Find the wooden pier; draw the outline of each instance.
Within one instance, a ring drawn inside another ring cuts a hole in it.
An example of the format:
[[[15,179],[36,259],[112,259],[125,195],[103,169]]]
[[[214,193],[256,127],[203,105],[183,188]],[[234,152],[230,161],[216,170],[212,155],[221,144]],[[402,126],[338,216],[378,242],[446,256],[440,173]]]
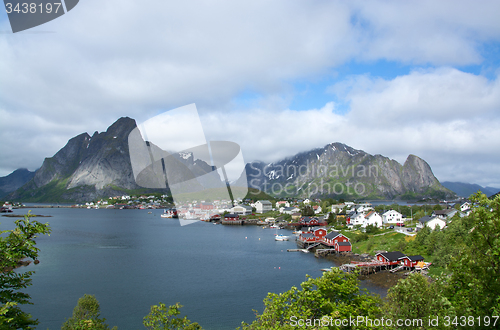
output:
[[[342,264],[339,268],[347,272],[351,272],[357,270],[359,270],[360,275],[366,275],[378,272],[379,271],[392,269],[400,264],[396,262],[381,262],[376,260],[369,262],[356,262],[354,261],[349,264]]]
[[[227,221],[225,220],[221,220],[221,224],[226,225],[243,225],[244,223],[244,221],[242,220],[231,220]]]
[[[316,257],[325,256],[325,255],[338,253],[339,252],[334,249],[316,249],[315,251],[315,255]]]

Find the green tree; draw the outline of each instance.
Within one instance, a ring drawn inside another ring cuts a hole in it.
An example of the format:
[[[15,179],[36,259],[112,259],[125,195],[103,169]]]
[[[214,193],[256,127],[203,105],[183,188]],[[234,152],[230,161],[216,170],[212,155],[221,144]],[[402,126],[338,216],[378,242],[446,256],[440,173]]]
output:
[[[331,212],[329,213],[328,214],[327,222],[329,225],[333,225],[336,224],[337,220],[337,217],[335,213]]]
[[[295,287],[281,294],[269,293],[264,300],[265,308],[262,314],[256,313],[256,320],[251,324],[242,323],[242,329],[254,330],[311,328],[322,329],[326,327],[319,327],[317,322],[323,320],[331,325],[336,320],[355,318],[359,316],[373,318],[381,317],[381,300],[379,296],[368,294],[367,289],[360,290],[357,274],[345,273],[337,268],[332,268],[332,271],[325,272],[322,277],[314,278],[308,277],[306,281],[301,284],[301,290]],[[361,324],[342,328],[353,329],[366,329],[365,324]],[[303,320],[301,325],[299,319]],[[336,327],[328,327],[333,329]]]
[[[396,286],[389,289],[384,308],[384,314],[394,321],[399,319],[406,320],[423,320],[422,324],[416,323],[412,325],[411,329],[430,329],[429,320],[436,317],[441,318],[445,316],[453,317],[455,314],[450,302],[442,293],[442,289],[439,282],[429,283],[427,279],[421,274],[415,273],[406,278],[399,281]],[[437,328],[445,328],[442,322]]]
[[[314,215],[314,211],[312,207],[313,206],[307,205],[306,205],[302,208],[301,212],[302,216],[312,216]]]
[[[180,318],[178,316],[180,313],[179,309],[183,306],[178,303],[172,305],[167,308],[165,304],[161,303],[159,305],[155,305],[151,306],[151,310],[149,314],[144,318],[143,323],[146,328],[152,330],[165,330],[170,329],[175,330],[179,329],[186,330],[202,330],[202,328],[199,324],[195,322],[193,323],[187,319],[187,317]]]
[[[76,306],[73,311],[72,317],[67,320],[61,327],[62,330],[84,330],[88,329],[105,330],[109,329],[109,327],[105,322],[106,318],[100,318],[100,306],[98,301],[93,294],[91,295],[86,294],[79,299]],[[113,327],[114,330],[118,327]]]
[[[16,226],[13,230],[8,230],[0,231],[0,329],[34,329],[34,325],[38,324],[37,320],[32,318],[30,314],[24,312],[20,309],[20,305],[31,304],[29,294],[18,291],[31,285],[31,276],[34,272],[33,271],[21,272],[14,272],[14,269],[18,266],[18,262],[26,258],[31,259],[35,264],[38,263],[38,254],[39,250],[36,246],[35,238],[41,234],[50,234],[50,229],[48,224],[43,224],[39,222],[29,220],[32,216],[30,212],[22,219],[14,221]]]
[[[449,276],[439,276],[435,283],[429,284],[425,279],[413,276],[391,289],[388,296],[389,300],[388,311],[393,317],[404,318],[424,317],[428,315],[466,316],[479,317],[497,315],[500,309],[500,196],[490,200],[484,194],[478,193],[469,198],[475,204],[469,217],[459,218],[454,218],[445,229],[431,231],[425,228],[419,233],[414,241],[408,244],[408,250],[414,251],[415,245],[420,245],[421,249],[432,255],[434,259],[433,264],[446,268],[450,274]]]
[[[438,210],[442,210],[443,209],[441,205],[439,204],[435,204],[437,205],[434,205],[432,209],[436,211]]]
[[[379,232],[379,228],[375,225],[374,225],[371,224],[366,226],[365,231],[368,234],[377,234]]]
[[[455,242],[460,245],[460,250],[450,263],[449,268],[452,273],[448,286],[449,290],[448,295],[458,310],[460,315],[474,315],[478,316],[491,315],[492,311],[498,310],[500,293],[500,194],[490,201],[482,192],[471,196],[470,199],[474,206],[470,215],[457,221],[464,222],[461,228],[456,228],[457,233],[467,230],[467,234],[463,236],[462,242]]]

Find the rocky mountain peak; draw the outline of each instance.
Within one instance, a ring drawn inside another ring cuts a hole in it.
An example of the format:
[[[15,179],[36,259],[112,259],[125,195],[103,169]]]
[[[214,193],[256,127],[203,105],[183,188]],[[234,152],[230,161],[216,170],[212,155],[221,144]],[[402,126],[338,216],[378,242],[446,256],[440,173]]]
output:
[[[124,136],[128,137],[128,134],[137,126],[135,120],[131,118],[127,117],[121,117],[115,122],[110,126],[108,128],[106,132],[109,135],[124,137]]]
[[[320,148],[298,154],[280,161],[267,164],[260,162],[253,162],[246,167],[247,180],[250,187],[259,189],[271,195],[286,195],[306,197],[319,196],[330,196],[336,198],[345,198],[392,199],[397,198],[444,197],[454,194],[440,185],[439,181],[435,178],[429,165],[422,159],[414,155],[410,155],[403,166],[397,162],[381,155],[371,155],[361,150],[355,149],[342,143],[336,142]]]

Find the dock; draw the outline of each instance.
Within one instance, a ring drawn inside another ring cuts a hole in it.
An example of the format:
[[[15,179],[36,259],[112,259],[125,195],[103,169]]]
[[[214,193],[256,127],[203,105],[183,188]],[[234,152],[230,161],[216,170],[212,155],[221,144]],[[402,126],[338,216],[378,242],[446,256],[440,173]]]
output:
[[[316,257],[325,256],[325,255],[339,253],[334,249],[316,249],[315,251],[315,255]]]
[[[383,262],[375,260],[368,262],[356,262],[354,261],[348,264],[342,264],[339,268],[346,272],[350,272],[358,270],[361,275],[366,275],[378,272],[378,271],[385,270],[393,269],[394,267],[400,265],[396,262]]]

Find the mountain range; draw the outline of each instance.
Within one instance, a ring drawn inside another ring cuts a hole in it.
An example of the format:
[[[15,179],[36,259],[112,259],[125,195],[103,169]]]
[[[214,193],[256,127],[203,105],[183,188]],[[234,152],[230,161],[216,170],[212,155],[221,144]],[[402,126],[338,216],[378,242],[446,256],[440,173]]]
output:
[[[324,147],[301,153],[274,163],[253,162],[247,165],[247,173],[248,183],[250,187],[259,189],[271,195],[308,197],[313,196],[325,196],[348,199],[401,199],[412,200],[424,198],[435,198],[442,199],[454,197],[454,193],[441,185],[433,174],[429,165],[423,159],[410,154],[403,165],[382,155],[371,155],[361,150],[357,150],[342,143],[332,143]]]
[[[32,172],[24,168],[16,170],[10,174],[4,177],[0,177],[0,198],[2,198],[16,190],[27,182],[32,179],[36,172]]]
[[[313,197],[318,196],[351,199],[393,199],[452,198],[456,196],[452,191],[442,186],[433,174],[429,165],[422,159],[414,155],[409,155],[404,165],[381,155],[371,155],[361,150],[357,150],[341,143],[333,143],[324,147],[301,153],[270,164],[257,161],[245,165],[246,175],[231,184],[235,186],[245,185],[275,196]],[[10,178],[10,184],[0,185],[0,189],[10,194],[5,197],[11,200],[42,202],[87,201],[98,198],[128,194],[154,192],[166,192],[166,189],[141,188],[135,181],[129,153],[128,141],[129,133],[137,127],[135,120],[127,117],[121,117],[104,132],[95,132],[91,137],[87,132],[71,138],[54,156],[45,159],[41,167],[35,173],[19,169],[3,179]],[[178,158],[190,168],[197,167],[201,171],[208,171],[212,168],[207,164],[181,154]],[[12,181],[13,177],[23,177],[21,181]]]
[[[443,186],[456,193],[458,196],[467,198],[471,195],[476,193],[479,191],[483,192],[485,195],[490,196],[497,194],[500,190],[499,188],[489,187],[483,187],[477,184],[473,184],[458,182],[450,182],[446,181],[441,183]]]

